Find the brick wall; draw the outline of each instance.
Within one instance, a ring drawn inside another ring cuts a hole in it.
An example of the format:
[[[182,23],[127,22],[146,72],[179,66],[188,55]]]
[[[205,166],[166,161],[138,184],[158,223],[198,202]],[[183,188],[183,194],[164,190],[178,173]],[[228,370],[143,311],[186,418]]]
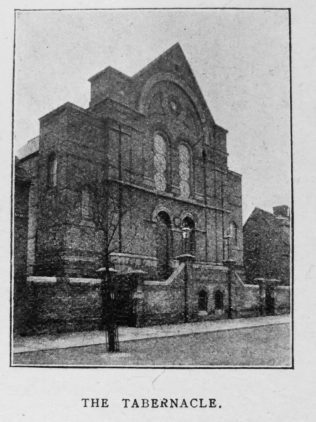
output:
[[[92,279],[44,278],[35,277],[35,281],[27,282],[28,308],[28,320],[23,332],[25,334],[49,332],[58,332],[88,330],[99,328],[101,312],[100,280]],[[179,323],[184,323],[185,298],[184,267],[178,265],[168,280],[164,281],[149,281],[139,282],[136,296],[131,295],[129,300],[136,303],[123,301],[126,307],[133,306],[137,311],[134,321],[137,321],[137,326]],[[207,321],[227,318],[228,298],[226,273],[225,269],[219,269],[212,273],[208,273],[204,268],[199,269],[199,264],[195,264],[188,269],[189,280],[187,285],[188,293],[188,321]],[[232,288],[232,305],[234,317],[260,316],[259,286],[255,285],[234,286]],[[290,313],[290,289],[285,286],[278,286],[275,292],[275,314]],[[206,292],[206,309],[201,311],[199,307],[199,293],[202,291]],[[215,296],[220,291],[223,298],[222,308],[217,308]],[[126,325],[125,310],[118,309],[118,313],[122,315]],[[199,273],[200,279],[193,278]],[[127,281],[124,277],[121,282]]]
[[[235,287],[234,292],[234,306],[237,316],[242,317],[255,316],[259,316],[259,307],[260,303],[259,292],[259,285],[249,285],[245,284],[244,287]]]
[[[144,293],[144,304],[142,321],[144,325],[150,325],[174,323],[183,321],[184,294],[182,285],[176,284],[178,285],[166,286],[146,286]]]
[[[276,313],[280,314],[284,313],[288,313],[290,312],[291,300],[291,291],[289,286],[277,286],[276,288],[275,303],[276,309]]]
[[[99,328],[101,310],[100,285],[89,285],[77,283],[71,285],[67,279],[58,279],[57,283],[43,283],[39,282],[33,283],[29,283],[29,287],[32,304],[32,323],[33,331],[40,333],[48,332],[46,333],[73,331],[95,329]]]
[[[188,266],[187,303],[188,317],[189,321],[211,320],[216,319],[225,318],[228,301],[226,281],[226,273],[224,269],[215,270],[210,268],[206,269],[203,265],[197,264],[193,264]],[[145,282],[143,289],[144,296],[143,297],[141,324],[146,325],[173,323],[184,322],[185,298],[185,271],[183,268],[180,273],[174,278],[174,272],[166,282],[152,281]],[[207,297],[206,312],[201,312],[199,308],[199,293],[202,291],[206,292]],[[223,309],[215,309],[215,292],[221,291],[223,295]],[[179,268],[177,264],[175,271]]]

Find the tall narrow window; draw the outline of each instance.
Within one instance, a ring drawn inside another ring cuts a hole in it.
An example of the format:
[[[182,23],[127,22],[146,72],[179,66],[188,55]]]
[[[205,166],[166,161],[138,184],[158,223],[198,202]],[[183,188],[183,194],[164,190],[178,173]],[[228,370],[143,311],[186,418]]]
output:
[[[165,140],[160,134],[156,133],[154,137],[154,159],[155,173],[154,178],[156,189],[160,191],[165,191],[167,186],[166,178],[167,168],[167,146]]]
[[[230,226],[231,244],[234,246],[236,246],[238,242],[238,228],[236,223],[231,221]]]
[[[184,198],[188,198],[190,195],[190,152],[188,148],[184,145],[182,143],[179,147],[179,165],[180,187],[180,195]]]
[[[82,217],[83,219],[87,219],[91,217],[91,212],[90,195],[88,189],[83,189],[82,193],[81,204]]]
[[[48,162],[48,186],[52,187],[57,185],[57,159],[54,153],[53,153],[49,155]]]
[[[158,276],[162,279],[166,279],[170,276],[171,272],[170,263],[170,259],[172,252],[171,222],[168,213],[161,211],[163,212],[159,212],[157,219],[156,235],[157,255],[158,262],[157,265]]]

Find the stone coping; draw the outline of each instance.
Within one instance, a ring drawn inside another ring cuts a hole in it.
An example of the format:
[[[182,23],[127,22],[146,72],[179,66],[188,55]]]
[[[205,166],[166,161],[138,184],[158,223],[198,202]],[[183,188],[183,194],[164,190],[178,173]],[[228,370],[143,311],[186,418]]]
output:
[[[238,273],[235,271],[234,274],[236,279],[237,279],[239,286],[240,286],[244,288],[246,286],[245,284],[242,280]]]
[[[111,256],[115,258],[116,257],[120,258],[120,257],[124,258],[125,257],[137,259],[151,260],[155,261],[159,260],[155,257],[146,255],[142,255],[126,253],[113,252],[112,254],[111,252]]]
[[[28,283],[29,282],[39,284],[56,284],[58,279],[55,275],[50,277],[46,276],[30,276],[26,278]],[[101,279],[97,278],[96,279],[90,278],[76,278],[70,277],[72,278],[65,277],[70,284],[85,284],[92,285],[99,284],[101,283]]]
[[[228,268],[222,265],[215,265],[210,263],[202,262],[204,261],[198,262],[200,261],[195,261],[193,264],[193,268],[199,268],[206,269],[217,270],[227,272],[228,270]]]
[[[83,278],[69,278],[69,283],[72,284],[81,284],[96,285],[101,284],[101,279]]]
[[[185,263],[182,262],[173,272],[168,279],[164,281],[154,280],[146,280],[144,281],[144,285],[153,286],[167,286],[171,285],[180,274],[183,270],[185,266]]]
[[[52,277],[46,276],[28,276],[27,279],[28,282],[36,283],[51,284],[57,283],[57,277],[55,276],[50,276]]]

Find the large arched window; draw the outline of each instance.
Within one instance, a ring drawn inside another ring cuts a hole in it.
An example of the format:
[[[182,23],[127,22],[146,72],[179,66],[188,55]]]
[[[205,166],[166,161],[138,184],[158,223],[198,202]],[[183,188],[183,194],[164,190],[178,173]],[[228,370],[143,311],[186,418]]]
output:
[[[193,255],[195,254],[196,249],[195,230],[195,224],[193,220],[189,217],[185,217],[182,222],[182,226],[190,229],[189,235],[187,240],[187,244],[185,248],[185,252],[189,253]]]
[[[154,138],[154,159],[155,173],[154,177],[155,185],[156,189],[160,191],[166,191],[167,185],[167,143],[163,136],[159,133],[155,133]]]
[[[47,176],[48,186],[52,187],[57,185],[57,159],[55,154],[53,153],[51,153],[48,158],[48,165],[47,172],[48,170]]]
[[[164,279],[168,278],[171,273],[170,263],[170,259],[172,252],[171,222],[169,216],[164,210],[158,213],[157,219],[156,236],[157,253],[158,265],[157,269],[159,278]]]
[[[190,196],[190,192],[191,162],[190,151],[188,147],[183,144],[179,144],[179,165],[180,187],[180,194],[183,198],[187,198]]]

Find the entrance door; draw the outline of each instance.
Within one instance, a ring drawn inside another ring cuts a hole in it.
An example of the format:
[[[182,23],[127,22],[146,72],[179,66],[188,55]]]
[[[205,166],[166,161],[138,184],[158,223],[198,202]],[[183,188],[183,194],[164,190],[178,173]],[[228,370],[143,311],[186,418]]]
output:
[[[169,277],[170,273],[170,264],[169,264],[171,248],[171,224],[170,219],[168,214],[164,212],[160,212],[158,215],[157,220],[156,242],[157,248],[158,269],[158,274],[159,278],[165,279]]]
[[[118,325],[125,326],[136,326],[136,318],[134,302],[133,296],[137,286],[137,283],[130,277],[117,277],[116,282],[118,286],[116,293],[116,318]]]
[[[266,292],[266,314],[269,315],[274,315],[275,311],[275,305],[274,292],[274,288],[272,287],[267,287]]]

